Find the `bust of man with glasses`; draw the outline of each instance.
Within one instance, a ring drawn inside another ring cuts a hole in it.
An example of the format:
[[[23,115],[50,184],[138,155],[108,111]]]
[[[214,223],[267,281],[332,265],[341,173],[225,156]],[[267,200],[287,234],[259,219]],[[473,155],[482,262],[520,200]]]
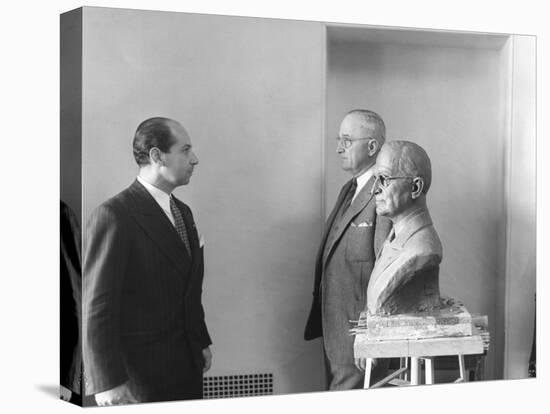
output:
[[[431,164],[427,153],[417,144],[406,141],[391,141],[384,144],[378,156],[374,170],[375,178],[373,189],[375,196],[377,214],[388,217],[393,222],[393,228],[378,255],[367,289],[367,310],[370,315],[387,315],[424,312],[437,308],[440,304],[439,281],[439,265],[442,259],[442,245],[433,224],[427,207],[426,196],[431,184]]]

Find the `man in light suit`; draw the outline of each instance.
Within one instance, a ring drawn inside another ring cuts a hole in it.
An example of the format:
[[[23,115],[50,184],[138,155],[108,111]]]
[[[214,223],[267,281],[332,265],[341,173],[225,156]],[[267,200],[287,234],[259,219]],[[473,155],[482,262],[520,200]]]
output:
[[[337,140],[337,152],[341,159],[343,169],[354,177],[344,185],[334,208],[327,221],[316,261],[313,301],[305,331],[305,340],[311,340],[322,335],[327,367],[327,381],[330,390],[340,390],[362,388],[364,376],[363,367],[356,365],[353,353],[353,338],[348,331],[351,327],[350,320],[357,320],[366,303],[366,291],[375,258],[375,254],[389,232],[390,222],[386,219],[378,217],[375,211],[375,204],[371,191],[374,181],[372,169],[379,151],[385,140],[385,125],[380,116],[374,112],[367,110],[353,110],[346,115],[341,123]],[[379,364],[378,373],[374,371],[374,379],[384,375],[386,368]]]
[[[368,285],[367,296],[367,307],[370,314],[400,314],[427,311],[440,304],[439,281],[439,267],[442,257],[442,245],[434,227],[427,207],[426,196],[431,184],[431,166],[429,158],[425,151],[417,144],[405,141],[392,141],[385,144],[382,148],[375,166],[376,181],[375,186],[376,210],[378,215],[387,217],[393,222],[393,228],[385,244],[378,257]]]
[[[85,390],[87,394],[94,394],[98,405],[124,404],[128,403],[202,398],[202,373],[209,369],[212,357],[209,347],[211,341],[207,330],[201,301],[203,277],[203,245],[194,222],[190,208],[171,194],[176,187],[188,184],[198,160],[193,151],[188,133],[179,122],[165,118],[150,118],[140,124],[134,136],[133,147],[134,157],[139,167],[138,177],[129,187],[97,208],[89,220],[85,234],[86,242],[83,271],[83,349]]]

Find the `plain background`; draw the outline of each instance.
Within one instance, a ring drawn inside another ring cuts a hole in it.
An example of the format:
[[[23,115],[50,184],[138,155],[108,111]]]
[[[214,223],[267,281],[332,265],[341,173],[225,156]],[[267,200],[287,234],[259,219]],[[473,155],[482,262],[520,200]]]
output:
[[[311,303],[315,257],[324,219],[321,206],[323,161],[322,142],[324,120],[323,99],[325,43],[323,26],[316,22],[245,18],[85,7],[83,11],[83,65],[82,186],[77,182],[78,192],[83,187],[83,223],[87,223],[93,209],[128,186],[135,179],[138,169],[131,151],[133,132],[143,119],[160,115],[179,120],[189,132],[194,151],[199,160],[189,184],[175,190],[174,194],[191,207],[198,229],[204,240],[205,270],[202,298],[215,361],[207,376],[273,374],[273,395],[323,390],[325,374],[320,340],[304,341],[303,334]]]
[[[58,230],[56,217],[58,212],[58,14],[83,4],[67,1],[51,5],[29,4],[3,9],[2,41],[4,50],[2,73],[3,90],[4,114],[4,181],[7,185],[2,202],[3,277],[2,323],[3,331],[2,358],[2,384],[3,404],[11,412],[25,411],[62,412],[76,409],[52,397],[57,383],[57,320]],[[328,7],[318,4],[311,8],[296,2],[270,4],[207,2],[186,3],[184,7],[173,2],[103,2],[88,5],[228,14],[420,27],[539,34],[539,75],[548,72],[547,32],[542,9],[534,2],[456,2],[442,4],[418,1],[411,5],[403,1],[372,5],[351,5],[344,1]],[[538,251],[539,359],[539,379],[452,386],[421,387],[398,390],[400,398],[383,390],[369,392],[323,393],[277,397],[121,407],[116,410],[139,412],[221,411],[278,411],[313,406],[325,412],[339,409],[343,403],[351,409],[352,405],[368,404],[370,408],[425,412],[427,402],[435,398],[437,412],[445,402],[462,402],[448,405],[449,412],[462,412],[469,407],[476,411],[504,409],[508,412],[533,407],[535,401],[543,398],[545,363],[541,343],[545,343],[545,271],[544,258],[546,219],[539,213]],[[542,183],[547,171],[543,161],[548,147],[540,137],[547,135],[547,128],[542,117],[547,97],[542,77],[539,87],[539,151],[539,212],[548,209]],[[516,189],[521,196],[521,185]]]

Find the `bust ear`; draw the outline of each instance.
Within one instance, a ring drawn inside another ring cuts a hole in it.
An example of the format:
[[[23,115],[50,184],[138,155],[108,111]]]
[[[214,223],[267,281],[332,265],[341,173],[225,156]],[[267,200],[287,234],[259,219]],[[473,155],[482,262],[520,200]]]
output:
[[[424,186],[424,181],[422,177],[415,177],[413,180],[412,187],[412,191],[411,195],[413,200],[419,198],[422,193]]]

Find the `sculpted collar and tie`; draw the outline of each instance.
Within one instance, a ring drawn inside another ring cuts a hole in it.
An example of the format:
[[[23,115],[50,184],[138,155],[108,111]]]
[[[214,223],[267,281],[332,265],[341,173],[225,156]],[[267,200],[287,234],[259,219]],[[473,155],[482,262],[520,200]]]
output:
[[[377,255],[375,266],[371,275],[371,280],[368,285],[376,283],[377,276],[381,275],[384,270],[400,257],[402,251],[406,243],[415,233],[428,226],[432,225],[431,217],[427,209],[420,209],[412,213],[402,221],[403,226],[398,226],[398,233],[395,233],[395,226],[390,233],[386,242],[380,250]]]

